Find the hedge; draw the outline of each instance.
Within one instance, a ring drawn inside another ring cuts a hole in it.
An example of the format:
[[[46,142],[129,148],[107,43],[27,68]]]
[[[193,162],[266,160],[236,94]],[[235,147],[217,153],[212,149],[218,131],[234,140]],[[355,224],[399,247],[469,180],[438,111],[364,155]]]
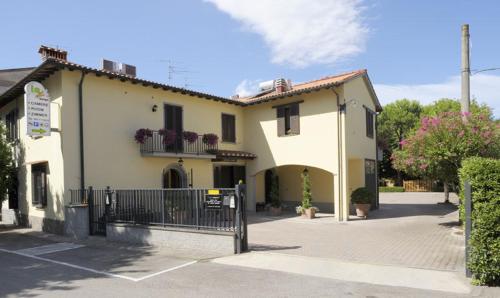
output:
[[[464,182],[468,180],[471,184],[473,205],[475,206],[485,202],[500,201],[500,159],[492,159],[477,157],[473,157],[467,159],[462,162],[462,166],[459,171],[460,183],[460,200],[462,201],[464,196],[463,189]],[[463,204],[460,204],[460,219],[464,221],[464,209]]]
[[[470,250],[470,257],[468,265],[473,275],[474,283],[481,285],[500,286],[500,160],[475,157],[464,161],[460,170],[461,198],[463,200],[463,183],[468,180],[471,184],[472,194],[472,226],[471,237],[469,242]],[[461,218],[463,218],[463,204],[461,204]]]
[[[379,187],[379,192],[405,192],[404,187],[396,186],[392,187]]]

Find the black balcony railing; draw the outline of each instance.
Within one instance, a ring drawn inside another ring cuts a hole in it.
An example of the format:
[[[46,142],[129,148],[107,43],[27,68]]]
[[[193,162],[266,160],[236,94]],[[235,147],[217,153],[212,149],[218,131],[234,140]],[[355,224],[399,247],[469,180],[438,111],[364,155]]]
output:
[[[214,155],[218,148],[218,141],[213,144],[203,141],[203,135],[199,135],[198,138],[191,142],[185,139],[182,135],[173,137],[167,137],[161,134],[157,131],[153,131],[151,136],[146,138],[143,144],[140,145],[140,150],[142,154],[165,153],[182,154],[205,155]]]

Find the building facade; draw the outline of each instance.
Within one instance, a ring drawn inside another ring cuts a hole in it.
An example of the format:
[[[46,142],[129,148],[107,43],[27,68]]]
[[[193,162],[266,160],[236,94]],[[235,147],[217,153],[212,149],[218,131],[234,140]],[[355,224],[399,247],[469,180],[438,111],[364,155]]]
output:
[[[18,185],[16,197],[9,200],[14,211],[8,211],[7,201],[3,206],[3,213],[14,212],[16,219],[22,224],[57,233],[63,232],[65,208],[69,203],[69,190],[89,187],[144,188],[230,187],[242,180],[247,186],[247,209],[251,210],[268,202],[269,182],[273,174],[279,177],[280,198],[290,207],[295,207],[301,199],[301,172],[307,168],[311,177],[314,204],[322,211],[335,213],[338,220],[347,220],[350,210],[350,192],[364,185],[377,192],[376,155],[376,114],[381,108],[365,69],[306,83],[293,85],[289,81],[275,80],[271,87],[252,97],[231,99],[139,79],[133,74],[88,67],[66,61],[67,52],[41,46],[40,51],[43,61],[38,67],[27,70],[0,94],[0,117],[6,123],[14,150],[18,172]],[[48,91],[50,98],[50,136],[28,137],[25,111],[24,86],[32,81],[40,82]]]

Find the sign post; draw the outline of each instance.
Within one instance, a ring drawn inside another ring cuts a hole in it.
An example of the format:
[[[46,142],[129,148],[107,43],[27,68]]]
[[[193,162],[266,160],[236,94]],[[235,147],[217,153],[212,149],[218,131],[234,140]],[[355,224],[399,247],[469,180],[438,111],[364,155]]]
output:
[[[26,84],[24,88],[25,92],[25,113],[27,120],[27,135],[34,137],[39,136],[50,136],[50,99],[48,91],[40,82],[33,81]]]

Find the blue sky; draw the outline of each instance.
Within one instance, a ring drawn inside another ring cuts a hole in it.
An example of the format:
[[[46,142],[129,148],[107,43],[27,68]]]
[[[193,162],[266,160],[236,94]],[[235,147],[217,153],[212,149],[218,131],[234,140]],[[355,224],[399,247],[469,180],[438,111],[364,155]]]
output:
[[[91,66],[99,67],[101,57],[135,65],[141,78],[182,86],[223,96],[251,93],[260,81],[283,77],[300,82],[355,69],[367,68],[380,100],[386,103],[405,96],[427,103],[444,96],[459,97],[460,51],[460,29],[463,22],[471,25],[472,69],[500,67],[500,2],[453,0],[446,1],[332,0],[250,0],[118,1],[2,1],[0,5],[3,27],[0,51],[0,68],[32,66],[41,63],[36,50],[40,44],[55,46],[68,50],[70,61]],[[495,116],[500,117],[500,71],[493,71],[472,76],[472,96],[495,107]],[[169,82],[168,62],[177,69]]]

